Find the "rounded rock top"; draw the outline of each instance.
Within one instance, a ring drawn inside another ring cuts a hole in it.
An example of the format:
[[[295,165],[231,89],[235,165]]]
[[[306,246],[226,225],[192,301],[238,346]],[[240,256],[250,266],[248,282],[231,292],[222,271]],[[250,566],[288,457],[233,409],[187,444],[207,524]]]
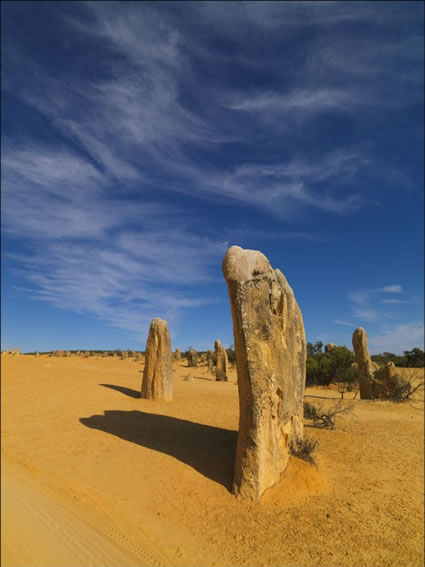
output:
[[[167,321],[164,320],[160,318],[155,318],[151,321],[151,325],[152,327],[163,328],[168,328],[168,326]]]
[[[272,270],[270,263],[264,254],[259,251],[255,250],[244,249],[238,246],[233,246],[229,248],[224,257],[222,266],[224,276],[227,281],[236,281],[242,283],[251,280],[260,279],[271,274]]]
[[[355,329],[354,333],[358,335],[361,334],[366,334],[366,330],[364,328],[360,327],[356,329]]]

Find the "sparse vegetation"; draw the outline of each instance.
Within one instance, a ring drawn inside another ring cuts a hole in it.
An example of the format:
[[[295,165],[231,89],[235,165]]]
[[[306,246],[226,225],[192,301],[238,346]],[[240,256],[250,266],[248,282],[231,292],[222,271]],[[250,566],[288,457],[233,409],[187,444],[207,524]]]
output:
[[[235,351],[233,343],[228,349],[226,349],[229,363],[234,366],[236,362],[236,356]]]
[[[414,372],[408,377],[398,374],[388,378],[385,385],[385,389],[382,398],[400,402],[409,400],[414,393],[424,389],[425,385],[425,381],[420,379],[419,380],[418,371]]]
[[[332,406],[326,408],[321,404],[315,404],[308,402],[304,402],[304,417],[309,420],[313,421],[314,425],[329,429],[335,429],[336,421],[337,416],[351,412],[354,408],[354,404],[344,406],[342,400],[340,400]]]
[[[338,375],[334,381],[337,387],[338,392],[341,394],[341,399],[344,399],[344,393],[349,392],[355,391],[355,395],[356,397],[359,387],[358,383],[359,377],[357,368],[351,366],[342,370]]]
[[[289,450],[291,454],[308,462],[315,465],[315,461],[311,453],[317,448],[318,444],[318,440],[313,439],[308,437],[303,438],[291,443],[289,446]]]

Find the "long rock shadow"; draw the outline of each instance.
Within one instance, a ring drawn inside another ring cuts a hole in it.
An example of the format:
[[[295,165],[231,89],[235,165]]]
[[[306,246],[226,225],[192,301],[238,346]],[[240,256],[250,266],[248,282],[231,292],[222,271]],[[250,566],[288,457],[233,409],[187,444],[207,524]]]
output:
[[[339,400],[342,398],[339,396],[335,397],[329,396],[319,396],[308,394],[304,394],[304,397],[308,397],[320,399],[329,400]]]
[[[98,385],[115,390],[123,394],[133,398],[140,398],[140,391],[139,391],[129,388],[117,385],[109,384],[102,384],[104,383]]]
[[[164,415],[146,413],[141,411],[106,410],[103,415],[95,415],[85,418],[80,418],[80,422],[87,427],[100,430],[117,436],[122,439],[156,451],[165,453],[187,464],[208,478],[222,485],[230,491],[233,474],[234,459],[237,437],[237,431],[202,424]]]

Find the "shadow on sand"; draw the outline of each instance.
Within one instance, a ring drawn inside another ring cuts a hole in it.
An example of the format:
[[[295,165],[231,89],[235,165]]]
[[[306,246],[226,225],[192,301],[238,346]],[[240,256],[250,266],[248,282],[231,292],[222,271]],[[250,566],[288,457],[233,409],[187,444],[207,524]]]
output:
[[[140,391],[125,387],[111,384],[98,384],[101,386],[115,390],[127,396],[134,398],[140,398]]]
[[[340,400],[341,398],[341,396],[334,397],[332,396],[319,396],[308,394],[304,394],[304,397],[317,398],[317,399],[332,400]]]
[[[206,425],[164,415],[152,414],[140,411],[105,410],[104,415],[95,415],[85,418],[80,418],[80,422],[87,427],[100,430],[114,435],[125,440],[153,450],[167,454],[189,465],[206,477],[222,485],[230,492],[232,483],[234,459],[237,437],[237,431]]]

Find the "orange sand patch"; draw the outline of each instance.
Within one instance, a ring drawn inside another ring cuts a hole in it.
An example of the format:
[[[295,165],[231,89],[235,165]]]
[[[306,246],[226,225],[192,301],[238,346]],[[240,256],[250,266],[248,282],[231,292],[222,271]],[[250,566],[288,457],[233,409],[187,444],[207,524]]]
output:
[[[380,566],[418,566],[423,564],[424,461],[423,437],[424,431],[423,396],[406,404],[355,400],[356,411],[338,422],[335,432],[306,426],[306,434],[319,440],[315,467],[293,458],[281,481],[267,492],[259,504],[238,501],[230,492],[238,418],[238,402],[235,370],[227,383],[214,381],[203,366],[189,370],[183,361],[175,366],[175,393],[173,402],[153,402],[136,397],[140,388],[142,365],[132,360],[101,358],[10,356],[2,356],[2,563],[3,567],[77,565],[200,566]],[[307,390],[308,400],[331,403],[339,397],[338,392],[316,388]],[[196,379],[191,383],[182,380],[189,371]]]

